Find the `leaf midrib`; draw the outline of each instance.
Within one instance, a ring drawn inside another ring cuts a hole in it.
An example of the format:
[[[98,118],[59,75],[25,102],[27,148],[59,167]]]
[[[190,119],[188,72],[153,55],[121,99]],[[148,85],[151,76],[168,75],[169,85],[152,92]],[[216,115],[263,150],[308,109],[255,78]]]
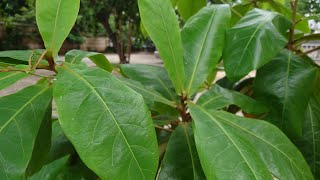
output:
[[[51,45],[52,53],[56,53],[54,51],[54,46],[57,28],[58,18],[59,14],[62,1],[63,0],[60,0],[58,6],[55,19],[54,30],[52,38],[51,42],[52,40]]]
[[[285,156],[296,168],[301,175],[305,178],[303,175],[303,174],[293,161],[283,152],[275,146],[267,141],[263,139],[258,136],[257,136],[253,133],[249,131],[234,123],[233,123],[227,119],[224,118],[215,114],[215,116],[224,120],[230,124],[236,127],[241,130],[242,130],[255,137],[259,139],[267,144],[268,144],[275,149]]]
[[[309,103],[308,108],[310,116],[311,129],[312,133],[312,139],[313,145],[312,143],[313,151],[313,171],[315,174],[316,170],[316,147],[315,136],[314,125],[313,116],[313,112],[311,107]]]
[[[240,154],[242,158],[246,163],[247,166],[249,167],[255,178],[256,179],[258,180],[259,178],[256,176],[255,171],[254,171],[249,163],[242,153],[240,149],[237,145],[233,140],[232,137],[230,137],[226,130],[221,126],[220,122],[219,122],[216,120],[215,119],[212,115],[203,109],[202,107],[198,106],[200,110],[201,111],[203,112],[212,119],[213,122],[222,130],[225,135],[234,145],[237,150]]]
[[[274,16],[272,14],[271,15],[267,15],[267,17],[265,17],[265,21],[261,22],[262,23],[258,25],[258,26],[250,38],[245,47],[241,56],[239,63],[238,63],[236,68],[234,72],[234,74],[236,74],[243,59],[244,55],[247,51],[248,46],[250,45],[253,38],[261,27],[269,21],[267,21],[270,17]]]
[[[124,140],[129,150],[132,155],[133,158],[138,166],[139,169],[141,174],[143,175],[144,179],[146,179],[141,167],[136,158],[135,155],[132,150],[131,147],[128,142],[120,126],[116,120],[115,117],[109,108],[107,104],[106,104],[101,96],[91,84],[90,82],[89,82],[85,79],[82,76],[71,69],[65,66],[63,66],[61,67],[75,75],[77,77],[85,83],[100,100],[110,114],[112,118],[112,119],[116,125]]]
[[[194,180],[198,179],[196,177],[196,170],[194,161],[194,157],[192,151],[191,145],[188,132],[187,131],[188,125],[184,125],[183,127],[182,125],[183,130],[187,143],[190,156],[192,165],[193,173]]]
[[[21,73],[22,72],[14,72],[16,73],[12,73],[8,75],[1,78],[0,77],[0,81],[6,79],[10,77]]]
[[[194,83],[194,79],[196,72],[197,69],[198,71],[198,67],[199,65],[200,59],[202,56],[202,54],[204,50],[204,46],[208,39],[207,37],[208,37],[209,32],[210,32],[214,17],[216,13],[217,9],[215,7],[214,11],[211,16],[209,25],[207,26],[207,30],[202,42],[201,47],[199,52],[198,57],[196,61],[196,65],[193,71],[189,84],[187,92],[188,96],[189,95],[191,88],[191,87]]]
[[[49,89],[49,86],[48,86],[33,97],[28,101],[17,111],[16,112],[8,121],[8,122],[3,125],[0,129],[0,133],[2,132],[5,127],[6,129],[6,127],[20,112],[30,104],[31,104],[34,99],[35,99],[43,93]]]
[[[180,90],[179,88],[180,92],[181,91],[183,90],[183,86],[180,79],[180,75],[178,71],[176,61],[177,61],[176,58],[174,51],[173,51],[171,39],[169,38],[168,33],[169,33],[168,30],[167,24],[164,19],[164,15],[163,14],[161,5],[160,5],[158,0],[155,0],[158,7],[160,9],[161,19],[166,31],[166,37],[169,43],[171,55],[173,57],[174,67],[177,77],[176,79],[178,80]]]

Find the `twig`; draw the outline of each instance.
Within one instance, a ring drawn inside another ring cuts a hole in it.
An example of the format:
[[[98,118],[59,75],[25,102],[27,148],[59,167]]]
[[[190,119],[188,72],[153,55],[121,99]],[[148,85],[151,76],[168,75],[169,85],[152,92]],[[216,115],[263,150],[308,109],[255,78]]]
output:
[[[299,56],[303,56],[311,53],[316,51],[320,50],[320,46],[318,47],[305,52],[300,53]]]
[[[154,125],[155,128],[163,130],[169,132],[173,132],[173,130],[172,129],[168,129],[157,125]]]
[[[292,22],[294,22],[294,23],[290,29],[289,34],[289,39],[288,46],[287,46],[289,50],[294,51],[294,33],[296,25],[295,23],[296,21],[297,8],[298,4],[298,0],[290,0],[290,4],[292,11]]]

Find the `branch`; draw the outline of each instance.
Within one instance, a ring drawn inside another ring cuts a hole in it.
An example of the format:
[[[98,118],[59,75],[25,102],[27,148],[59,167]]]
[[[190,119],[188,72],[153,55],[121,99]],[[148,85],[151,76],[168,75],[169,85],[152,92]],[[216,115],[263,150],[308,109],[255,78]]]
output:
[[[297,12],[298,0],[290,0],[290,3],[292,11],[292,22],[294,22],[294,23],[290,29],[289,37],[288,48],[289,50],[294,51],[295,47],[294,49],[294,34],[296,25],[295,21],[296,23],[296,16]]]
[[[300,53],[299,56],[303,56],[311,53],[316,51],[320,50],[320,46],[318,47],[305,52]]]
[[[157,125],[154,125],[155,128],[163,130],[169,132],[173,132],[173,130],[172,129],[168,129]]]

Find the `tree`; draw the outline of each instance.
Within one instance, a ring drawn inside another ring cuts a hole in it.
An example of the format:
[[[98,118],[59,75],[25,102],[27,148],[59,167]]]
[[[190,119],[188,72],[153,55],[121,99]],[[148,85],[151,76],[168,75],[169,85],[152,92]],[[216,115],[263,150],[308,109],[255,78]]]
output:
[[[112,74],[113,67],[103,54],[73,50],[66,53],[64,62],[58,61],[58,52],[63,42],[70,32],[77,18],[80,0],[37,0],[36,9],[37,24],[45,45],[46,50],[22,51],[0,51],[0,89],[6,88],[17,81],[28,76],[37,76],[42,78],[38,83],[13,94],[0,98],[0,166],[0,179],[20,179],[24,178],[37,179],[151,179],[275,179],[314,179],[319,177],[320,87],[320,67],[299,50],[299,44],[314,37],[309,35],[296,36],[295,31],[302,22],[297,15],[298,1],[291,1],[290,19],[285,15],[253,7],[262,5],[254,2],[233,6],[225,5],[212,5],[203,8],[187,19],[181,29],[175,10],[169,0],[139,0],[139,9],[142,22],[148,34],[155,44],[164,63],[164,67],[158,66],[131,64],[122,64],[116,74]],[[213,83],[214,76],[223,65],[227,76]],[[52,106],[52,98],[57,104],[58,119],[51,120]],[[98,67],[88,67],[82,60],[86,57],[93,61]],[[50,70],[52,75],[40,75],[37,69]],[[254,78],[247,79],[245,75],[254,70],[258,71]],[[236,115],[237,112],[245,114],[242,116]],[[242,93],[244,88],[248,94]]]

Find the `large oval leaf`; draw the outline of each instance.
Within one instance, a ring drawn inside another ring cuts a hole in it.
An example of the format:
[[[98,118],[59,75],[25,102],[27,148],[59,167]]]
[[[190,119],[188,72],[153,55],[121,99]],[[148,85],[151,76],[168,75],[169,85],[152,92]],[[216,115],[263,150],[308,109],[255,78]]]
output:
[[[222,55],[223,46],[224,46],[225,31],[228,26],[228,24],[230,17],[230,11],[228,5],[214,5],[207,7],[203,8],[201,11],[191,18],[187,22],[182,30],[182,39],[184,51],[185,72],[186,78],[186,91],[189,96],[192,96],[197,89],[206,81],[210,73],[212,73],[216,65],[220,59]]]
[[[233,27],[226,32],[226,46],[224,52],[224,63],[227,76],[232,80],[239,80],[251,71],[259,68],[268,62],[282,50],[287,43],[287,39],[282,35],[291,27],[292,23],[282,15],[264,10],[255,9],[251,11],[244,17]]]
[[[184,75],[183,52],[181,38],[177,17],[171,4],[170,0],[138,0],[141,19],[143,24],[151,39],[152,39],[160,53],[160,55],[168,72],[170,78],[176,90],[179,95],[184,92],[184,81],[185,77]]]
[[[64,41],[67,37],[76,21],[80,5],[80,0],[36,0],[36,19],[38,27],[46,48],[53,56],[57,55]]]
[[[33,50],[35,51],[29,50],[10,50],[8,51],[0,51],[0,66],[11,66],[21,64],[28,65],[29,63],[29,59],[30,57],[32,61],[30,62],[38,60],[43,52],[45,51],[41,50]]]
[[[47,81],[46,81],[39,84],[25,88],[17,93],[0,98],[0,147],[0,179],[22,179],[32,155],[33,150],[39,129],[52,97],[52,89]]]
[[[168,180],[166,179],[176,180],[193,179],[195,180],[206,179],[203,172],[198,155],[196,148],[192,129],[189,125],[181,122],[179,126],[178,126],[170,137],[166,152],[163,160],[161,169],[158,180]]]
[[[177,0],[176,4],[178,8],[178,11],[184,21],[186,21],[192,16],[198,12],[201,8],[206,6],[207,1],[205,0]]]
[[[158,159],[157,145],[155,133],[151,119],[150,114],[145,105],[143,99],[140,95],[123,84],[116,78],[108,72],[98,68],[88,69],[80,65],[69,65],[66,63],[61,67],[57,67],[58,73],[57,80],[54,85],[54,97],[56,101],[61,126],[67,136],[75,147],[78,153],[85,164],[103,179],[153,179],[157,169]]]
[[[240,117],[234,115],[223,111],[209,111],[199,106],[190,104],[190,112],[194,122],[193,126],[196,144],[198,150],[201,163],[207,178],[212,179],[273,179],[271,174],[279,179],[314,179],[308,165],[299,151],[283,133],[276,127],[266,122],[257,120]]]
[[[270,107],[270,114],[265,119],[276,125],[286,133],[291,138],[297,137],[302,135],[302,123],[309,99],[312,93],[316,79],[317,68],[313,66],[307,61],[311,59],[304,59],[288,51],[284,51],[280,54],[269,63],[258,71],[256,77],[254,84],[254,89],[255,97],[262,102]]]

